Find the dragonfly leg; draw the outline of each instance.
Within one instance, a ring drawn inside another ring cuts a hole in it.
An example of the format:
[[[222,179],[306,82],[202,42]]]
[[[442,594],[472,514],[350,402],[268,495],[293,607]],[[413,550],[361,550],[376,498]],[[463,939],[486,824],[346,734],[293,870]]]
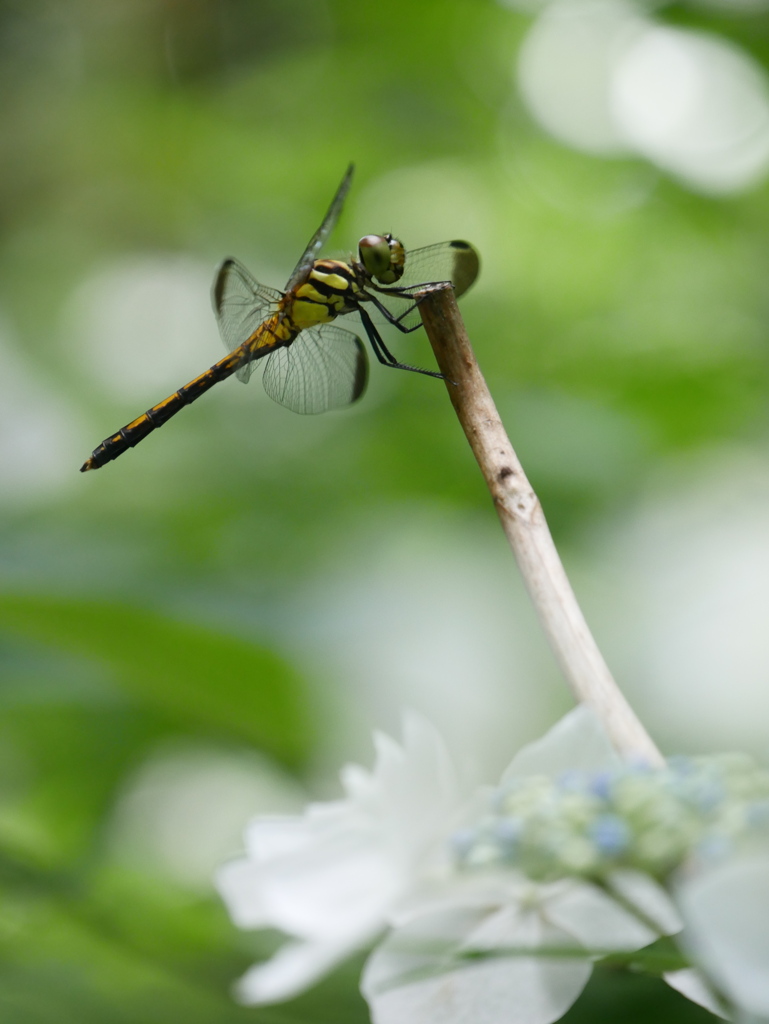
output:
[[[385,366],[422,374],[441,379],[446,379],[441,373],[420,368],[399,362],[387,348],[366,310],[359,307],[358,311],[367,334],[370,343],[376,357],[381,364]]]
[[[402,323],[402,319],[413,311],[415,305],[417,305],[423,296],[421,296],[399,316],[397,317],[378,300],[375,295],[371,294],[368,298],[385,318],[387,321],[403,333],[411,333],[417,330],[422,326],[421,322],[417,323],[412,326],[407,326]]]

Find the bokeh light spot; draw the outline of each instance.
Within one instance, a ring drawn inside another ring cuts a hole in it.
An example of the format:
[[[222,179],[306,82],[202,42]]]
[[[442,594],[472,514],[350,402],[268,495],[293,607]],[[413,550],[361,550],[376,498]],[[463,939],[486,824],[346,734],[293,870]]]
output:
[[[547,8],[534,24],[521,49],[517,72],[520,89],[532,114],[553,136],[572,147],[598,155],[619,155],[627,152],[627,146],[615,123],[610,104],[610,82],[614,69],[616,49],[625,38],[640,29],[642,22],[636,10],[631,5],[610,0],[578,0],[570,3],[556,3]]]
[[[766,82],[761,70],[741,51],[717,37],[662,27],[651,27],[630,45],[617,67],[613,81],[612,102],[617,124],[630,145],[649,159],[703,191],[728,192],[743,188],[763,177],[769,167],[769,105]]]
[[[579,0],[549,4],[535,21],[520,51],[517,72],[520,90],[532,115],[553,137],[577,150],[608,158],[637,153],[693,190],[714,194],[736,192],[759,182],[769,169],[769,88],[763,71],[744,51],[715,35],[658,25],[640,7],[621,0]]]
[[[148,256],[132,261],[124,261],[104,267],[83,282],[70,300],[66,318],[74,349],[83,361],[88,376],[102,387],[108,396],[148,403],[153,400],[154,388],[173,391],[214,362],[222,353],[209,297],[213,269],[186,257]]]

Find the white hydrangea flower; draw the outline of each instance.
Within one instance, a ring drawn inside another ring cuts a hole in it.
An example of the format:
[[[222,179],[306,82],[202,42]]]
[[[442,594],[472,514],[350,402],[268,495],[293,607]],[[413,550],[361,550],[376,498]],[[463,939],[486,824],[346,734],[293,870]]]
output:
[[[346,798],[336,802],[311,804],[301,817],[264,817],[251,822],[245,835],[247,856],[222,867],[215,882],[235,923],[244,928],[276,928],[293,937],[271,959],[250,969],[240,981],[236,994],[243,1003],[259,1004],[289,999],[313,983],[352,952],[368,944],[386,925],[389,909],[413,887],[431,862],[431,855],[443,851],[464,796],[442,739],[427,722],[415,714],[405,716],[403,746],[382,734],[375,734],[376,761],[372,773],[356,765],[347,765],[340,775]]]
[[[672,871],[687,872],[677,891],[693,956],[663,976],[673,988],[717,1014],[724,1013],[707,980],[753,1017],[769,1017],[769,856],[769,775],[739,756],[674,760],[662,769],[622,763],[595,716],[583,706],[567,714],[547,735],[518,753],[496,789],[476,790],[472,799],[460,788],[442,740],[422,718],[407,716],[402,746],[382,734],[375,735],[376,761],[373,772],[349,765],[342,771],[343,801],[311,805],[301,817],[260,818],[248,826],[247,856],[222,868],[216,882],[237,925],[248,928],[273,927],[291,938],[271,959],[250,969],[237,990],[242,1002],[258,1005],[294,996],[390,926],[389,934],[368,960],[362,984],[375,1024],[549,1024],[563,1015],[585,986],[595,960],[609,953],[633,953],[661,936],[680,933],[683,921],[668,891]],[[757,845],[762,859],[748,871],[745,858]]]
[[[368,959],[362,984],[375,1024],[464,1024],[471,1020],[475,1024],[547,1024],[560,1018],[577,998],[589,978],[596,952],[634,951],[682,926],[668,895],[652,877],[631,871],[615,871],[607,881],[618,898],[591,882],[576,877],[536,883],[514,869],[501,870],[498,864],[484,871],[482,848],[473,871],[461,873],[429,891],[417,892],[394,907],[390,915],[396,927]],[[596,718],[585,708],[574,709],[540,740],[522,749],[504,774],[503,786],[519,778],[551,780],[573,771],[591,772],[616,770],[623,766]]]
[[[370,1006],[374,1024],[464,1024],[468,1021],[478,1024],[549,1024],[562,1016],[582,991],[592,971],[592,951],[635,950],[653,941],[659,935],[595,885],[570,878],[546,884],[532,882],[516,872],[504,872],[466,878],[400,911],[400,923],[374,952],[367,962],[361,988]]]

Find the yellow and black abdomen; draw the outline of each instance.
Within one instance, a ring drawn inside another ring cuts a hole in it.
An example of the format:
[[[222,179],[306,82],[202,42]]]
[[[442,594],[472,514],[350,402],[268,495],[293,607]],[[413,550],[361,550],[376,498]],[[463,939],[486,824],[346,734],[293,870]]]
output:
[[[133,447],[186,406],[193,402],[217,383],[229,377],[244,365],[290,343],[296,337],[298,330],[279,314],[275,314],[260,325],[254,333],[241,345],[196,378],[103,441],[81,467],[81,472],[98,468],[113,460],[129,448]]]

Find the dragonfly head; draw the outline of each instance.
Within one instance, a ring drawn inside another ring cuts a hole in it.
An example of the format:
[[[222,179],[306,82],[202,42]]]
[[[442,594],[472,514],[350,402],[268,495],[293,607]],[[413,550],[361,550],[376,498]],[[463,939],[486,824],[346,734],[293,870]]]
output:
[[[390,234],[384,235],[368,235],[359,240],[359,259],[368,274],[382,284],[392,284],[399,280],[403,273],[405,262],[405,250],[403,244]]]

